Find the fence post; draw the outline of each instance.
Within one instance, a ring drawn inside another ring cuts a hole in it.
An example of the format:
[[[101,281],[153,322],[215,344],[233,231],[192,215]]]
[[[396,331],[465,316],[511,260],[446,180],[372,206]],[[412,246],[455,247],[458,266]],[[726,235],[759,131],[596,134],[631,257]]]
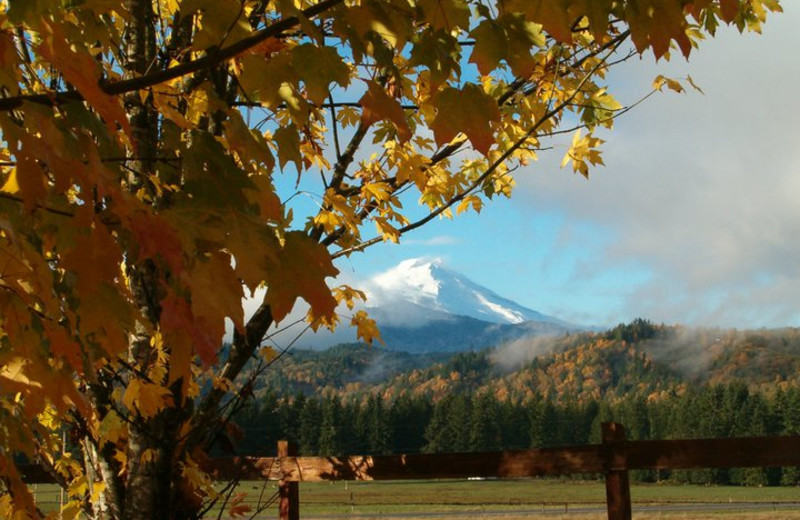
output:
[[[631,503],[628,470],[624,469],[608,469],[605,476],[608,520],[631,520]],[[608,447],[609,460],[614,461],[614,444],[626,440],[625,430],[622,425],[615,423],[602,423],[602,443]]]
[[[279,482],[279,520],[299,520],[299,483],[295,481],[286,481],[282,479]],[[296,456],[296,447],[295,443],[285,440],[279,440],[277,448],[277,457]]]

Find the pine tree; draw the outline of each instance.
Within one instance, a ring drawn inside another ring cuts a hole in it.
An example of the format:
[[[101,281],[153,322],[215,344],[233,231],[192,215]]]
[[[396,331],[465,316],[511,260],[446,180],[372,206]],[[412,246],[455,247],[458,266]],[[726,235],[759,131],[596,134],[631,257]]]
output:
[[[425,433],[427,425],[430,421],[433,407],[429,400],[425,398],[416,398],[403,394],[393,402],[389,412],[392,435],[394,442],[393,448],[395,453],[419,453],[426,444]]]
[[[530,420],[527,408],[521,401],[509,401],[499,402],[499,422],[501,426],[501,432],[502,440],[501,445],[503,449],[525,449],[530,447]]]
[[[779,414],[782,419],[781,423],[782,434],[787,435],[800,435],[800,390],[796,387],[791,387],[785,393],[781,393],[776,399],[779,410]],[[783,468],[780,484],[796,486],[800,484],[800,467],[795,466]]]
[[[470,419],[469,444],[469,451],[492,451],[500,449],[501,445],[501,439],[499,419],[499,415],[497,407],[497,402],[492,395],[486,393],[476,396],[472,399],[472,411]]]
[[[376,455],[390,453],[393,443],[391,435],[390,418],[384,406],[383,399],[379,394],[373,394],[368,399],[365,412],[368,453]]]
[[[336,396],[329,396],[322,402],[318,454],[321,456],[326,456],[341,455],[343,446],[341,430],[342,422],[342,408],[340,399]]]
[[[298,450],[300,455],[312,456],[318,454],[320,433],[320,407],[319,403],[316,399],[310,398],[305,400],[304,405],[300,411],[298,445]]]
[[[445,450],[451,452],[467,452],[470,448],[470,434],[471,428],[470,419],[472,415],[472,401],[471,396],[463,394],[457,394],[452,402],[448,414],[448,419],[449,427],[453,433],[453,444]]]

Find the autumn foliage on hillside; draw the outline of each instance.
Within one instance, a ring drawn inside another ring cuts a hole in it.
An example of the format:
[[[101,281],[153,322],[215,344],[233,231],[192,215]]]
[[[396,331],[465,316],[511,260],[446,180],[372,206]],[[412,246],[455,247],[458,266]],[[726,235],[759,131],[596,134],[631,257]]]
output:
[[[546,340],[549,350],[541,353],[543,339],[530,339],[531,356],[520,356],[526,345],[500,345],[492,349],[449,354],[412,355],[363,345],[342,345],[323,352],[299,351],[280,361],[280,369],[268,373],[259,379],[256,388],[268,388],[288,396],[303,393],[337,394],[344,399],[363,399],[376,393],[391,401],[401,396],[424,397],[436,401],[455,393],[491,394],[500,401],[515,400],[527,401],[541,395],[558,402],[592,400],[613,403],[630,396],[638,396],[652,402],[684,393],[689,389],[715,385],[744,384],[754,392],[768,394],[800,386],[800,330],[794,328],[744,331],[720,329],[695,329],[678,326],[656,325],[644,320],[637,320],[602,333],[575,334]]]

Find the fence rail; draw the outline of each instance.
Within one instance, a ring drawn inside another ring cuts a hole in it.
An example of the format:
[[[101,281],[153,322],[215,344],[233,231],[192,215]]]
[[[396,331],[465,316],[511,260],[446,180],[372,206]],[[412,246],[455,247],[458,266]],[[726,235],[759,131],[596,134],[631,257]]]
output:
[[[525,450],[477,453],[326,457],[297,457],[288,441],[279,442],[277,457],[243,457],[214,459],[207,471],[218,480],[280,480],[279,519],[294,520],[299,518],[299,483],[339,480],[393,480],[486,477],[506,478],[582,474],[604,474],[606,483],[606,495],[609,520],[630,520],[631,507],[628,471],[638,469],[677,469],[800,466],[800,436],[783,436],[725,439],[666,440],[626,441],[624,427],[615,423],[603,423],[602,444]],[[39,466],[20,468],[29,483],[53,482],[51,476]]]

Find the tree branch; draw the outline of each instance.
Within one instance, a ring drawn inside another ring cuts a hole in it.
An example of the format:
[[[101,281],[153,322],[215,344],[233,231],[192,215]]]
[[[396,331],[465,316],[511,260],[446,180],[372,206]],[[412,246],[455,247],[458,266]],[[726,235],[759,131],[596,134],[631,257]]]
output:
[[[233,341],[228,359],[220,370],[219,377],[233,381],[240,373],[255,351],[261,344],[262,339],[273,322],[270,306],[266,303],[262,303],[247,323],[243,332],[234,331]],[[212,441],[205,436],[214,429],[208,427],[220,414],[219,405],[227,394],[225,390],[216,388],[209,391],[201,401],[193,418],[193,429],[187,444],[191,446],[206,443]]]
[[[329,187],[341,194],[341,187],[345,177],[347,169],[354,159],[355,155],[368,131],[368,126],[362,120],[359,124],[346,149],[341,155],[334,168],[333,175]],[[322,226],[316,226],[310,233],[311,238],[318,240],[322,237],[323,231]]]
[[[601,67],[605,66],[606,61],[616,50],[629,33],[627,31],[619,36],[615,44],[609,51],[608,55],[592,67],[584,76],[570,95],[553,108],[549,110],[520,138],[499,157],[466,189],[454,196],[441,206],[424,217],[399,229],[399,234],[402,235],[424,225],[440,215],[465,198],[484,183],[497,169],[501,165],[532,136],[545,122],[571,104],[572,100],[576,97],[586,83]],[[330,256],[335,259],[357,251],[361,251],[373,245],[383,241],[383,237],[375,237],[355,246],[338,251]]]
[[[203,57],[163,70],[124,80],[100,84],[103,91],[110,95],[119,95],[147,88],[209,68],[212,68],[299,24],[300,20],[295,15],[282,19],[259,31],[222,49],[210,49]],[[0,99],[0,111],[9,111],[20,107],[24,101],[54,106],[68,102],[84,100],[81,95],[74,91],[48,93],[17,96]],[[323,13],[344,2],[344,0],[324,0],[319,3],[302,11],[303,16],[311,18]]]

